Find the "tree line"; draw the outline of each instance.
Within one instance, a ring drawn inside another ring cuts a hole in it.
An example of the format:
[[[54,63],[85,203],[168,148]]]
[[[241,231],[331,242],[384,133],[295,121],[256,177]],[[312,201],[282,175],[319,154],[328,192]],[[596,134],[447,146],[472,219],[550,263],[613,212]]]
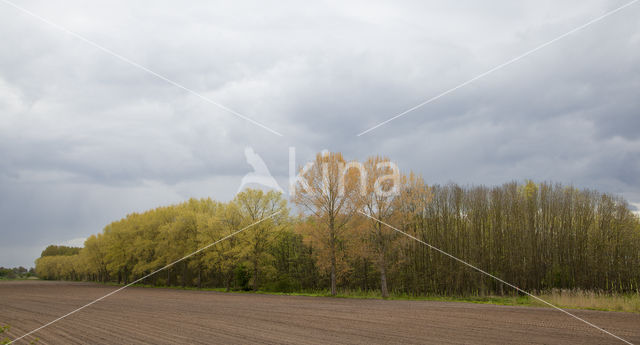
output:
[[[28,269],[22,266],[10,268],[7,268],[0,266],[0,279],[25,279],[36,275],[34,268]]]
[[[229,202],[201,199],[133,214],[107,225],[102,232],[87,239],[82,249],[53,248],[36,260],[36,273],[43,279],[85,280],[104,282],[129,283],[268,216],[277,214],[197,254],[145,279],[142,283],[161,286],[186,286],[287,292],[326,289],[336,294],[339,289],[378,290],[385,297],[390,293],[467,295],[472,294],[512,294],[511,289],[384,225],[379,220],[527,291],[542,291],[554,288],[595,290],[622,293],[640,291],[640,221],[623,199],[609,194],[549,183],[513,182],[497,186],[426,185],[420,176],[410,174],[394,179],[394,168],[386,158],[372,157],[361,165],[366,173],[354,168],[338,153],[318,154],[314,163],[297,182],[296,192],[290,199],[295,215],[281,193],[249,189],[242,192]]]

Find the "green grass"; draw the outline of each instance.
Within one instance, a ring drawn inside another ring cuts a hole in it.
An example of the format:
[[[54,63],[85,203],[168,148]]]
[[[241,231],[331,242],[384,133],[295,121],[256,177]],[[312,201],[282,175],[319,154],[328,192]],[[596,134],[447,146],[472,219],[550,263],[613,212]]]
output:
[[[3,336],[3,333],[8,333],[10,329],[10,325],[0,325],[0,345],[8,344],[12,342],[10,338]],[[33,345],[37,343],[40,339],[36,337],[36,338],[30,341],[29,344]]]
[[[11,326],[5,325],[0,325],[0,344],[8,344],[11,340],[8,338],[3,336],[2,334],[9,331],[10,327]]]
[[[590,291],[576,290],[563,290],[556,289],[538,296],[542,299],[557,306],[564,308],[570,308],[609,311],[614,311],[640,313],[640,293],[630,294],[610,294]],[[536,300],[532,299],[535,306],[543,305],[543,303]]]
[[[539,295],[540,298],[561,308],[640,313],[640,294],[615,295],[577,290],[572,291],[564,290],[555,290]],[[551,307],[527,295],[505,296],[451,296],[431,295],[415,296],[404,294],[392,294],[387,300],[435,301],[501,305],[510,306],[543,307]],[[332,296],[329,290],[311,290],[296,292],[252,291],[232,290],[227,293],[265,294],[274,295],[322,297],[361,299],[383,299],[378,291],[370,290],[366,291],[356,290],[340,290],[336,296]],[[161,288],[184,290],[226,292],[226,288],[204,288],[172,286],[170,287],[140,284],[135,284],[136,287]],[[114,283],[106,283],[110,285],[118,285]]]
[[[8,281],[25,280],[39,280],[39,278],[34,276],[30,276],[32,277],[18,277],[14,278],[0,277],[0,281]]]

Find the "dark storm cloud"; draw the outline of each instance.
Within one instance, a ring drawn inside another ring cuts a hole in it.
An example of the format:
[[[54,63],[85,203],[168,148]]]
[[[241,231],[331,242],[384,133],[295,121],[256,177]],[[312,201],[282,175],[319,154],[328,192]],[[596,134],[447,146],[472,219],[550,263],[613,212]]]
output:
[[[251,170],[244,157],[244,146],[252,146],[283,184],[288,175],[288,147],[295,146],[298,166],[324,148],[344,152],[348,159],[362,159],[371,154],[383,154],[399,162],[401,169],[419,172],[431,183],[495,184],[528,178],[555,181],[619,194],[640,205],[640,115],[640,48],[640,6],[634,5],[482,79],[358,138],[356,134],[625,3],[605,0],[584,2],[458,2],[446,5],[434,2],[372,2],[278,3],[265,8],[260,2],[200,3],[183,6],[149,3],[108,2],[103,4],[31,2],[17,3],[285,135],[278,137],[52,27],[2,4],[0,13],[0,155],[0,234],[0,265],[29,265],[45,244],[85,237],[128,213],[194,197],[232,198],[243,175]]]

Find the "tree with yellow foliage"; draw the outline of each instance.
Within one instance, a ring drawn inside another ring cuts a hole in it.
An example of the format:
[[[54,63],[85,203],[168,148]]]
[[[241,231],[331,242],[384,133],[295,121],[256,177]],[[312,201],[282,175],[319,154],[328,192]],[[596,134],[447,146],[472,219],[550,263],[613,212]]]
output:
[[[356,185],[358,176],[354,169],[345,169],[346,163],[341,153],[324,152],[317,154],[312,166],[308,169],[302,169],[300,178],[293,187],[295,191],[292,197],[293,202],[302,207],[314,217],[316,226],[314,230],[321,237],[328,251],[327,255],[330,263],[330,282],[332,295],[337,295],[337,259],[339,247],[346,226],[358,209],[358,191]]]

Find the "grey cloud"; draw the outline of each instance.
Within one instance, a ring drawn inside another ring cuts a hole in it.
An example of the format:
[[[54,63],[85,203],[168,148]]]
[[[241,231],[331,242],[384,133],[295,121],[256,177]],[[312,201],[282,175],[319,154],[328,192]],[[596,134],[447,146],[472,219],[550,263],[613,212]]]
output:
[[[232,198],[243,175],[251,170],[244,157],[244,146],[252,146],[283,184],[288,175],[288,146],[296,147],[298,166],[324,148],[344,152],[348,159],[360,159],[381,153],[399,162],[401,169],[421,173],[429,183],[495,184],[527,178],[556,181],[617,193],[640,204],[639,63],[640,24],[635,19],[640,10],[636,5],[363,136],[355,134],[624,3],[604,0],[583,3],[496,1],[490,4],[468,1],[445,4],[434,2],[320,2],[303,6],[294,1],[269,5],[251,1],[194,3],[180,6],[154,2],[89,4],[73,0],[63,7],[46,1],[20,4],[285,135],[280,138],[45,24],[0,4],[0,38],[6,48],[0,52],[0,227],[4,247],[30,247],[28,255],[1,256],[0,260],[28,265],[42,245],[85,237],[126,214],[193,197],[210,196],[224,200]]]

